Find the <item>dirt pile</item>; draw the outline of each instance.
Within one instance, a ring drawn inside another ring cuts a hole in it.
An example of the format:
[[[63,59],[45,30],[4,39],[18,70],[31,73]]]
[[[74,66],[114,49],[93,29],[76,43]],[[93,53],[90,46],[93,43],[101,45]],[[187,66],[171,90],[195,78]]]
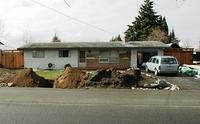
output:
[[[51,81],[47,80],[42,77],[38,76],[33,70],[32,68],[27,68],[29,69],[24,69],[21,71],[20,71],[15,75],[8,80],[8,83],[12,83],[13,85],[11,86],[22,87],[46,87],[48,88],[53,87],[53,83]]]
[[[61,76],[57,78],[54,82],[54,88],[63,88],[61,89],[70,88],[79,88],[84,87],[87,76],[86,72],[80,70],[75,68],[67,67]]]
[[[7,86],[7,83],[8,79],[16,74],[17,70],[12,70],[0,68],[0,86]]]
[[[111,68],[111,69],[98,70],[98,71],[91,73],[87,74],[89,75],[87,81],[86,85],[89,87],[106,88],[129,88],[133,86],[137,86],[138,85],[138,81],[139,79],[137,75],[136,76],[134,70],[130,69],[123,72],[120,72],[116,70]]]
[[[133,86],[137,86],[138,84],[137,85],[139,78],[134,74],[134,70],[128,70],[124,72],[120,72],[114,69],[107,69],[98,70],[93,72],[87,73],[78,69],[70,68],[66,68],[66,69],[62,75],[57,79],[55,80],[54,85],[55,88],[78,88],[87,87],[106,88],[129,88]]]

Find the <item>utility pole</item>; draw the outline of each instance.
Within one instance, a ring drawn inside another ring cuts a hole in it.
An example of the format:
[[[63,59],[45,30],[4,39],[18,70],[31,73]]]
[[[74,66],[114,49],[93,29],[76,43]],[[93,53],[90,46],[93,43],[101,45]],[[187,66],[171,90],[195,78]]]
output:
[[[200,39],[199,42],[199,48],[198,48],[200,51]]]

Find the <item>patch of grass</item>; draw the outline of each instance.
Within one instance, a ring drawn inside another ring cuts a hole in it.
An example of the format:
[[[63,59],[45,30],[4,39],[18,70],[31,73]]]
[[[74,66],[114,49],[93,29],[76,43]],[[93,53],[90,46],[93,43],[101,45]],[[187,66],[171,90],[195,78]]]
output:
[[[38,70],[40,71],[36,71],[36,75],[37,74],[40,76],[45,78],[46,79],[50,80],[54,80],[63,73],[63,70]]]

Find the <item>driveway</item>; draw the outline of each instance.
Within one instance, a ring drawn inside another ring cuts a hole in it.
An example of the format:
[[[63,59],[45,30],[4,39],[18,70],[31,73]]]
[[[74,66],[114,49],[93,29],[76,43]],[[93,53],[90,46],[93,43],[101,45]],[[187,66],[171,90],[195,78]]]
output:
[[[161,74],[163,75],[157,76],[159,79],[165,79],[171,83],[176,85],[180,87],[181,90],[200,90],[200,79],[195,79],[195,77],[189,77],[184,75],[178,74],[177,76],[173,75],[165,74]],[[153,76],[155,76],[153,73],[147,73]],[[145,71],[144,73],[146,73]]]

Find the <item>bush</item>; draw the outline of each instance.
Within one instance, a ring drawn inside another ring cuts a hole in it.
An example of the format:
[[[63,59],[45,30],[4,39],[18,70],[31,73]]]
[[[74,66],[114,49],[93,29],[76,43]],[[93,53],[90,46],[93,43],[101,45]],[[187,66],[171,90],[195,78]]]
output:
[[[66,64],[64,67],[65,70],[67,67],[71,67],[71,65],[70,64]]]

